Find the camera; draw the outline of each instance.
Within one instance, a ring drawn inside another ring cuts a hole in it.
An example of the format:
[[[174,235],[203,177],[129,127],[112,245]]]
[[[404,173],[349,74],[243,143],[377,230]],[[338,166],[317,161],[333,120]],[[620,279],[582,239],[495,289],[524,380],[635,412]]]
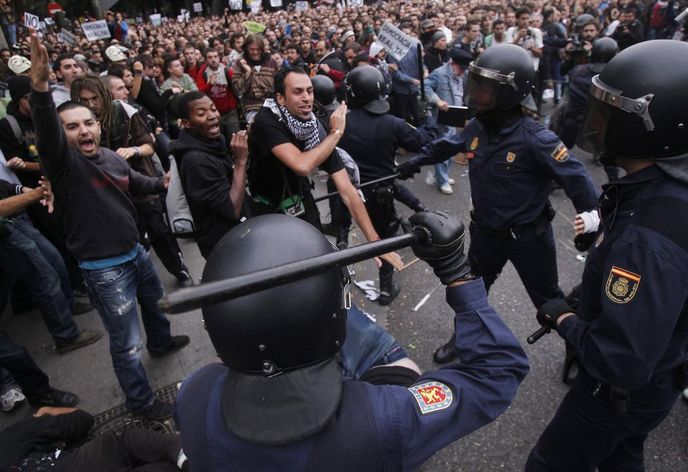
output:
[[[570,51],[571,52],[581,52],[584,50],[583,45],[584,47],[584,42],[581,37],[579,33],[575,33],[570,36],[568,40],[572,47]]]

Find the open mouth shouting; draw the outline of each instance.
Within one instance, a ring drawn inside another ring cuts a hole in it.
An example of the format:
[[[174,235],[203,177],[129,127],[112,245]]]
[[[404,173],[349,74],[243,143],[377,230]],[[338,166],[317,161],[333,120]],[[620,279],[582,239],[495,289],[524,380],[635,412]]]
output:
[[[82,154],[87,155],[93,155],[96,151],[96,143],[93,138],[89,136],[90,137],[83,137],[79,139],[79,147]]]

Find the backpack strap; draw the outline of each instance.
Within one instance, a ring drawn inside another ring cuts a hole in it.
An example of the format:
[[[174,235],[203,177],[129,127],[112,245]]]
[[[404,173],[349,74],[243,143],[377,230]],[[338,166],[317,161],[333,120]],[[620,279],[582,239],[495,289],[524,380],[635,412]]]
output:
[[[22,145],[26,145],[25,139],[21,130],[20,126],[18,122],[14,116],[8,113],[5,117],[6,118],[15,137]]]

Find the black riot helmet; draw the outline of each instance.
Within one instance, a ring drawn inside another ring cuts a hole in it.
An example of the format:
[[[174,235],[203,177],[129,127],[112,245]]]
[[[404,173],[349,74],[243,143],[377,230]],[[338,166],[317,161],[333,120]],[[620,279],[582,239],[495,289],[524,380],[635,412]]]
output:
[[[318,74],[311,79],[313,87],[314,99],[318,104],[319,106],[323,107],[331,104],[336,99],[336,90],[334,82],[328,77],[324,75]]]
[[[232,369],[240,372],[273,375],[278,372],[296,369],[331,358],[337,353],[345,338],[344,282],[341,270],[336,268],[324,273],[202,308],[207,331],[220,359]],[[300,219],[284,215],[273,214],[252,218],[233,229],[218,242],[207,262],[203,275],[203,282],[211,282],[337,251],[315,227]]]
[[[613,39],[608,37],[600,38],[594,41],[591,52],[590,63],[607,63],[618,53],[619,49],[617,42]]]
[[[346,337],[346,318],[345,287],[348,283],[341,270],[336,267],[322,273],[203,308],[204,323],[210,338],[221,359],[230,369],[221,392],[221,409],[224,422],[230,432],[248,442],[261,445],[279,445],[292,443],[313,435],[324,428],[336,412],[341,398],[342,386],[341,370],[336,356]],[[219,241],[208,259],[203,276],[204,283],[242,275],[337,251],[314,226],[300,219],[279,213],[252,218],[234,228]]]
[[[688,153],[688,89],[685,85],[688,74],[688,43],[669,40],[654,40],[636,44],[622,51],[611,60],[600,74],[593,77],[590,97],[577,141],[578,146],[587,151],[597,154],[603,159],[617,158],[636,159],[659,159]]]
[[[503,45],[498,47],[490,48],[481,54],[478,59],[469,66],[469,72],[466,85],[467,105],[480,113],[501,110],[507,110],[517,106],[525,97],[531,93],[535,83],[535,74],[532,60],[528,52],[516,45]]]
[[[387,89],[383,74],[376,68],[369,65],[359,66],[348,73],[345,79],[346,89],[346,99],[347,105],[351,108],[363,108],[372,113],[379,114],[384,114],[388,112],[390,107],[387,101]]]

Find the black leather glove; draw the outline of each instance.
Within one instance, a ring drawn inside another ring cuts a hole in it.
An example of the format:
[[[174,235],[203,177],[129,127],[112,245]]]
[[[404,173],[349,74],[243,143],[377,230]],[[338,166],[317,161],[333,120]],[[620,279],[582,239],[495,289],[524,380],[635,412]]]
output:
[[[575,236],[574,241],[574,245],[578,251],[587,252],[592,245],[595,241],[597,234],[596,232],[589,232],[591,233],[586,233]]]
[[[462,222],[447,212],[441,211],[423,212],[416,213],[409,218],[409,224],[404,230],[422,229],[429,236],[425,242],[413,245],[412,249],[415,255],[429,264],[442,283],[446,285],[459,280],[470,280],[474,278],[464,252],[464,244],[465,228]]]
[[[546,302],[542,305],[539,308],[536,316],[537,320],[541,326],[556,330],[557,328],[557,321],[563,314],[571,312],[575,314],[575,310],[563,299],[553,299]]]
[[[413,177],[413,176],[421,171],[420,165],[414,163],[412,159],[409,161],[404,163],[400,165],[396,168],[396,172],[399,173],[399,179],[405,180]]]

